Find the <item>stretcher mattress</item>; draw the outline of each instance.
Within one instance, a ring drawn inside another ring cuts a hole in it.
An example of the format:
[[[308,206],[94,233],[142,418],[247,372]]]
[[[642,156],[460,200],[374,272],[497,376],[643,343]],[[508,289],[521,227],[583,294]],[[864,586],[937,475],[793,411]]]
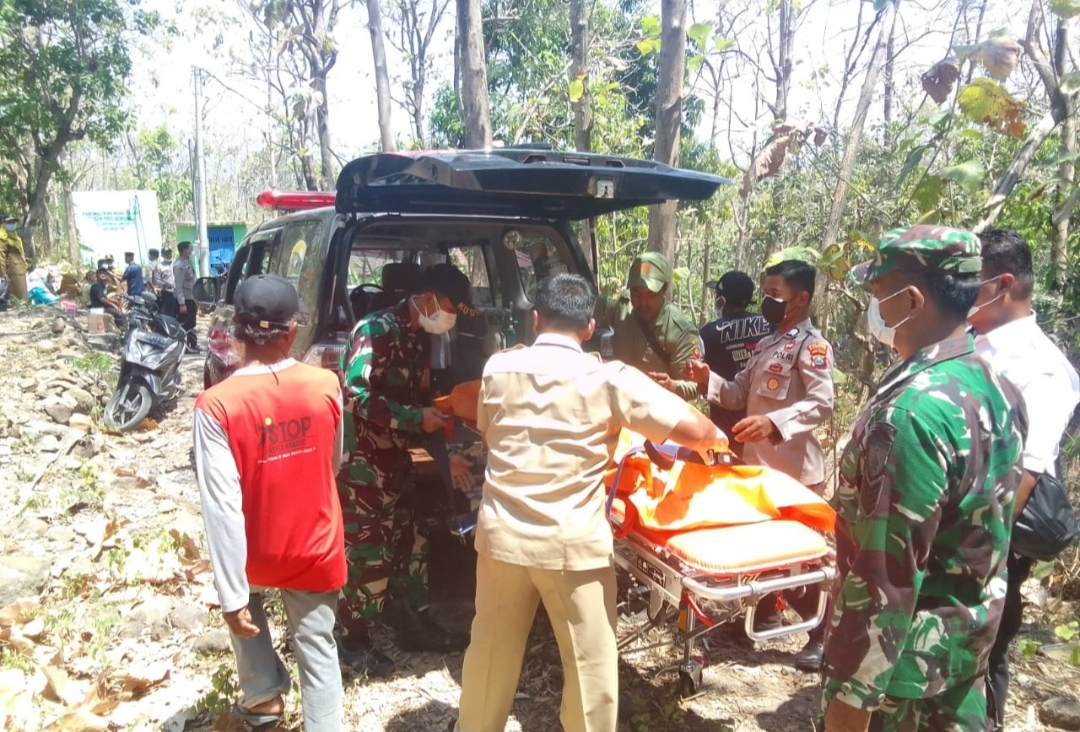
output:
[[[718,576],[754,573],[817,561],[828,555],[828,546],[823,536],[800,522],[789,520],[774,520],[748,524],[707,528],[678,532],[665,532],[636,525],[628,538],[632,540],[636,537],[663,549],[696,570]],[[622,523],[626,506],[621,498],[616,498],[612,504],[611,517],[617,523]]]

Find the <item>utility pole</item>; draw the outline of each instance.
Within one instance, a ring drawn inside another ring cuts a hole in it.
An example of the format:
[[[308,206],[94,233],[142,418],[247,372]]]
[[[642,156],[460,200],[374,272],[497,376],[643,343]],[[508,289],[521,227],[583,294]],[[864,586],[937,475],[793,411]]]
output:
[[[202,72],[200,68],[194,66],[195,124],[194,199],[195,205],[195,215],[198,234],[196,253],[199,258],[199,277],[209,276],[209,246],[207,229],[205,168],[202,141]]]

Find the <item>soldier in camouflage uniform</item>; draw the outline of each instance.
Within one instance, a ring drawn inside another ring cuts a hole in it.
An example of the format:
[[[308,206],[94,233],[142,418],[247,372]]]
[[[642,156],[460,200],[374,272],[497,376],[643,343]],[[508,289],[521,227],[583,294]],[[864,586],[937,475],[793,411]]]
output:
[[[902,361],[884,374],[876,393],[857,418],[841,461],[838,493],[837,556],[839,576],[825,649],[822,707],[826,732],[875,729],[884,732],[970,732],[986,729],[985,668],[1003,608],[1012,506],[1020,477],[1019,459],[1028,428],[1019,393],[974,355],[973,339],[965,333],[966,316],[977,296],[981,263],[979,239],[966,231],[923,225],[887,232],[874,259],[853,272],[872,295],[867,314],[871,334],[897,351]]]
[[[448,332],[455,324],[457,311],[470,313],[468,278],[449,264],[437,264],[422,275],[419,292],[391,308],[366,315],[353,329],[342,362],[346,399],[352,399],[353,436],[346,434],[346,447],[353,446],[338,479],[343,514],[349,578],[338,614],[345,635],[342,646],[370,671],[388,671],[388,660],[370,648],[367,637],[370,624],[381,614],[387,601],[392,601],[398,628],[398,645],[406,650],[461,651],[467,644],[467,637],[440,629],[427,614],[426,540],[418,533],[413,509],[400,496],[409,465],[408,448],[416,446],[420,435],[444,429],[446,419],[429,405],[430,335]]]

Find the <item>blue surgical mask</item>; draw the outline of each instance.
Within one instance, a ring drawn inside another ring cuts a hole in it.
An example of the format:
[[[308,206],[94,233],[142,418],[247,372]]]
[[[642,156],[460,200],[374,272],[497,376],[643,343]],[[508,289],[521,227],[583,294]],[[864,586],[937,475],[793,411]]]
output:
[[[12,222],[4,224],[4,227],[7,231],[12,232],[16,231],[17,227],[17,223]]]

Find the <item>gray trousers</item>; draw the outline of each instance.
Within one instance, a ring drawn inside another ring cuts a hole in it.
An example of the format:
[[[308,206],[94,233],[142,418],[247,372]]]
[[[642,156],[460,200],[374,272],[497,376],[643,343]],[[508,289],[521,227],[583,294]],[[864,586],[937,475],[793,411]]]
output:
[[[340,732],[342,725],[342,682],[335,640],[333,634],[339,592],[318,593],[280,589],[298,666],[305,732]],[[261,633],[249,639],[230,634],[237,662],[238,674],[242,694],[239,704],[242,709],[249,709],[288,692],[291,687],[289,672],[274,649],[263,605],[262,592],[255,592],[250,595],[248,608],[254,623]]]

